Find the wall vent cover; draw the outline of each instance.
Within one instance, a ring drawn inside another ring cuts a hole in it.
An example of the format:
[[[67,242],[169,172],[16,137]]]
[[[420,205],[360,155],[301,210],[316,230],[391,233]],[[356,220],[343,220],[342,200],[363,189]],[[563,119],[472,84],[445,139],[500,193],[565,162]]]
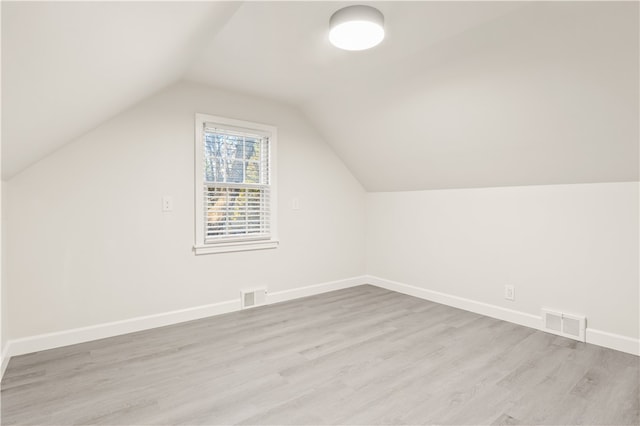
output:
[[[249,289],[241,290],[241,308],[244,309],[262,305],[266,304],[266,296],[267,292],[266,288],[253,288]]]
[[[542,309],[543,319],[543,331],[584,342],[585,342],[586,332],[586,317],[584,316],[572,314],[546,309]]]

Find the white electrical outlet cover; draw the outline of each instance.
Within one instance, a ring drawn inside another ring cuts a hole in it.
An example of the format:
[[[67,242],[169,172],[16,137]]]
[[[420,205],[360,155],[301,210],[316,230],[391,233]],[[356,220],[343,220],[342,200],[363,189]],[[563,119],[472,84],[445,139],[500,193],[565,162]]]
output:
[[[505,299],[513,301],[514,299],[515,301],[515,291],[514,286],[508,285],[506,286],[505,287],[505,296],[504,294]]]

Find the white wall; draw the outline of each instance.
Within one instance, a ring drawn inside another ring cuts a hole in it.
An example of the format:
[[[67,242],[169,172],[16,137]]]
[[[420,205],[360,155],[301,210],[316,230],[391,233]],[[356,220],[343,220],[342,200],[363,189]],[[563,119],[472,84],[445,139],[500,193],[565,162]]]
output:
[[[2,343],[14,339],[236,299],[240,288],[265,284],[274,292],[366,274],[539,316],[541,306],[587,315],[590,328],[638,339],[639,333],[638,218],[639,186],[638,182],[442,190],[368,194],[297,111],[282,104],[184,82],[159,92],[2,184],[3,236]],[[279,129],[278,174],[280,247],[276,250],[193,256],[193,124],[196,111],[277,125]],[[173,196],[174,212],[161,213],[161,196]],[[503,300],[503,285],[512,284],[516,289],[516,302]],[[289,203],[294,196],[300,199],[302,210],[292,212]]]
[[[5,218],[4,209],[6,205],[3,198],[7,195],[4,189],[4,182],[0,181],[0,380],[4,373],[5,363],[6,332],[7,322],[5,318],[7,313],[5,306],[6,301],[5,292],[5,277],[6,269],[4,268],[5,262]],[[1,167],[2,150],[0,146],[0,177],[2,174],[1,172],[2,166]],[[2,16],[2,7],[0,7],[0,26],[1,28]],[[3,80],[1,76],[2,72],[0,66],[0,81]],[[2,134],[1,129],[2,124],[0,119],[0,134]],[[1,46],[0,48],[0,58],[1,56]],[[1,103],[1,96],[0,98],[0,105]],[[0,110],[2,110],[1,105]]]
[[[0,341],[2,353],[4,356],[7,342],[8,328],[8,322],[7,318],[8,314],[7,283],[6,275],[7,275],[6,259],[7,255],[7,244],[6,240],[7,230],[6,218],[7,200],[6,202],[7,194],[7,184],[3,181],[0,185],[0,200],[1,204],[0,211],[1,218],[0,221],[0,230],[1,234],[0,241],[0,259],[1,265],[0,278],[1,282],[0,289],[0,311],[0,319],[1,323],[0,328]]]
[[[378,277],[539,316],[542,306],[587,315],[589,328],[638,339],[639,335],[639,183],[633,182],[443,190],[389,193],[368,193],[367,198],[367,273]],[[503,298],[505,284],[515,285],[516,299],[513,303]]]
[[[0,184],[0,244],[0,378],[8,362],[7,348],[8,338],[8,313],[7,284],[6,274],[7,270],[6,265],[6,215],[5,211],[7,206],[6,199],[7,195],[6,188],[6,184],[3,180]]]
[[[12,178],[8,186],[8,283],[10,335],[12,339],[236,299],[241,288],[267,284],[272,292],[361,275],[365,273],[364,248],[364,221],[365,191],[298,112],[284,105],[184,82],[169,88],[121,114]],[[279,249],[196,256],[191,251],[194,241],[194,114],[198,112],[276,125],[278,130]],[[173,213],[161,213],[161,196],[172,195],[175,207]],[[291,211],[290,199],[298,196],[302,210]]]

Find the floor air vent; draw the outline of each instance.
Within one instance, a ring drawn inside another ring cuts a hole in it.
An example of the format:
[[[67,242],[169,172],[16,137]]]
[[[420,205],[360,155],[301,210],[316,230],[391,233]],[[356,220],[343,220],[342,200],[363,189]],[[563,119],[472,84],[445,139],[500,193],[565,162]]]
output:
[[[586,316],[582,316],[544,309],[542,311],[543,315],[544,331],[580,341],[585,343]]]
[[[241,290],[241,305],[242,309],[244,309],[262,305],[266,304],[266,288],[258,288],[254,289]]]

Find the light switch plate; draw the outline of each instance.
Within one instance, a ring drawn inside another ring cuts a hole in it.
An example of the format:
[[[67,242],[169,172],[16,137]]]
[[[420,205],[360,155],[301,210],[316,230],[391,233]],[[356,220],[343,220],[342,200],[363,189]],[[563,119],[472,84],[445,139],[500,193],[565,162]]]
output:
[[[166,195],[162,197],[162,211],[165,212],[171,212],[173,209],[173,202],[172,197]]]

